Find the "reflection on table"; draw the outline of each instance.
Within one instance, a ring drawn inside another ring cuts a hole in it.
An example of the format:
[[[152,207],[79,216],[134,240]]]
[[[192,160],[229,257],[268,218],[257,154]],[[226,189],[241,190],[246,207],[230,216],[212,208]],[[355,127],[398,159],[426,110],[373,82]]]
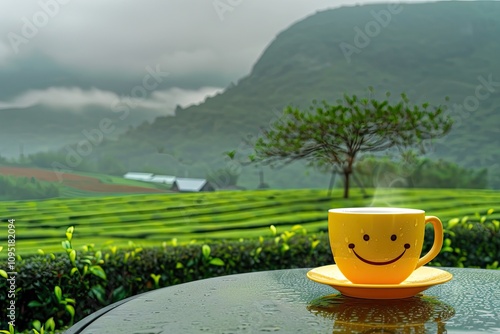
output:
[[[441,268],[454,274],[452,281],[431,287],[415,297],[397,300],[368,300],[344,297],[331,287],[313,282],[306,278],[307,269],[300,269],[260,272],[227,276],[197,281],[156,290],[140,295],[117,306],[97,317],[82,320],[66,333],[93,333],[97,334],[114,333],[264,333],[268,332],[285,333],[469,333],[500,332],[500,270]]]
[[[446,333],[445,322],[454,316],[455,312],[451,306],[442,302],[437,297],[422,295],[409,298],[394,300],[374,300],[345,297],[340,294],[332,294],[311,301],[307,307],[310,312],[333,321],[334,332],[353,333],[394,333],[397,329],[397,333]]]

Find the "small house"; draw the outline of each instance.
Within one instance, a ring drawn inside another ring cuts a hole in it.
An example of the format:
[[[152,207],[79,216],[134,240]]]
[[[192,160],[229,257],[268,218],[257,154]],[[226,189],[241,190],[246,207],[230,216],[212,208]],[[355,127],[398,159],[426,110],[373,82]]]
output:
[[[171,189],[171,190],[181,192],[199,192],[214,191],[215,189],[212,184],[205,179],[183,178],[176,178]]]
[[[176,179],[176,177],[175,176],[163,175],[153,175],[151,179],[150,178],[150,182],[172,185]]]
[[[153,175],[152,173],[148,173],[132,172],[127,172],[123,177],[127,179],[141,181],[151,182]]]

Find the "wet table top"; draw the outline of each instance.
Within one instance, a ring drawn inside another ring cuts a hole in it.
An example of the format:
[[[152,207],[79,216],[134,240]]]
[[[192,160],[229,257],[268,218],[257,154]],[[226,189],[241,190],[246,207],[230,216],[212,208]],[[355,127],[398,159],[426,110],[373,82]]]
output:
[[[413,297],[395,300],[373,300],[345,297],[332,287],[311,281],[305,276],[309,269],[297,269],[259,272],[211,278],[164,288],[145,293],[114,304],[84,319],[71,328],[67,333],[101,334],[110,333],[149,334],[174,333],[357,333],[500,333],[500,270],[463,269],[459,268],[440,268],[453,274],[453,279],[447,283],[436,285]]]

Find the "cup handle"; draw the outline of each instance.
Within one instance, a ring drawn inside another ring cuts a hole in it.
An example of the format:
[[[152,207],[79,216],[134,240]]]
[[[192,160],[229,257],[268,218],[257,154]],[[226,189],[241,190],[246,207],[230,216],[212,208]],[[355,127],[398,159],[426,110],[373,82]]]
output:
[[[425,216],[425,224],[430,223],[433,225],[434,231],[434,242],[432,247],[426,255],[419,259],[415,268],[416,269],[426,264],[437,256],[441,250],[443,242],[443,228],[442,223],[438,217],[432,216]]]

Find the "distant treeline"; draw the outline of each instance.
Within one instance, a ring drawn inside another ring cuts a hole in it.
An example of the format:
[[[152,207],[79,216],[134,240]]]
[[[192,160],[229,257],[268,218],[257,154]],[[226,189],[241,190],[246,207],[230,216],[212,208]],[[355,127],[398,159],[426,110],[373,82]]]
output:
[[[498,188],[500,185],[492,184],[486,168],[480,169],[465,168],[455,163],[441,159],[437,160],[415,156],[393,159],[387,157],[367,156],[360,159],[353,172],[354,186],[360,186],[368,188],[385,187],[412,188],[449,188],[453,189],[464,188],[480,189],[485,188]],[[54,185],[37,182],[35,179],[23,181],[5,177],[0,185],[0,197],[8,191],[9,195],[17,191],[16,198],[41,198],[58,196],[58,188]],[[45,152],[30,155],[7,163],[6,159],[0,159],[0,163],[21,165],[41,168],[52,169],[54,161],[66,166],[67,154],[55,152]],[[120,176],[128,172],[121,162],[110,157],[91,162],[90,159],[84,159],[77,165],[70,169]],[[233,170],[222,168],[203,176],[211,180],[216,176],[218,180],[222,179],[231,181],[230,186],[237,186],[240,178],[246,173],[245,169],[240,170],[241,174],[235,175]],[[283,168],[279,172],[291,174],[284,179],[298,177],[293,172]],[[270,179],[271,187],[282,188],[274,180]],[[21,197],[25,195],[38,197]],[[17,190],[5,190],[15,188]]]
[[[16,200],[35,199],[40,199],[58,197],[60,193],[59,187],[54,183],[39,181],[32,177],[31,178],[21,177],[4,176],[0,175],[0,199]]]
[[[22,165],[47,169],[66,170],[70,170],[99,173],[118,176],[121,176],[128,171],[125,166],[116,159],[108,157],[100,157],[99,159],[86,157],[81,155],[75,150],[69,152],[57,152],[55,151],[34,153],[18,159],[17,163]]]
[[[398,161],[392,160],[388,158],[383,158],[370,156],[361,160],[355,167],[354,175],[363,186],[368,188],[383,187],[410,188],[422,188],[481,189],[491,187],[488,183],[488,171],[486,168],[480,169],[469,169],[462,167],[455,163],[443,160],[432,160],[428,158],[414,158],[406,160],[402,159]]]

